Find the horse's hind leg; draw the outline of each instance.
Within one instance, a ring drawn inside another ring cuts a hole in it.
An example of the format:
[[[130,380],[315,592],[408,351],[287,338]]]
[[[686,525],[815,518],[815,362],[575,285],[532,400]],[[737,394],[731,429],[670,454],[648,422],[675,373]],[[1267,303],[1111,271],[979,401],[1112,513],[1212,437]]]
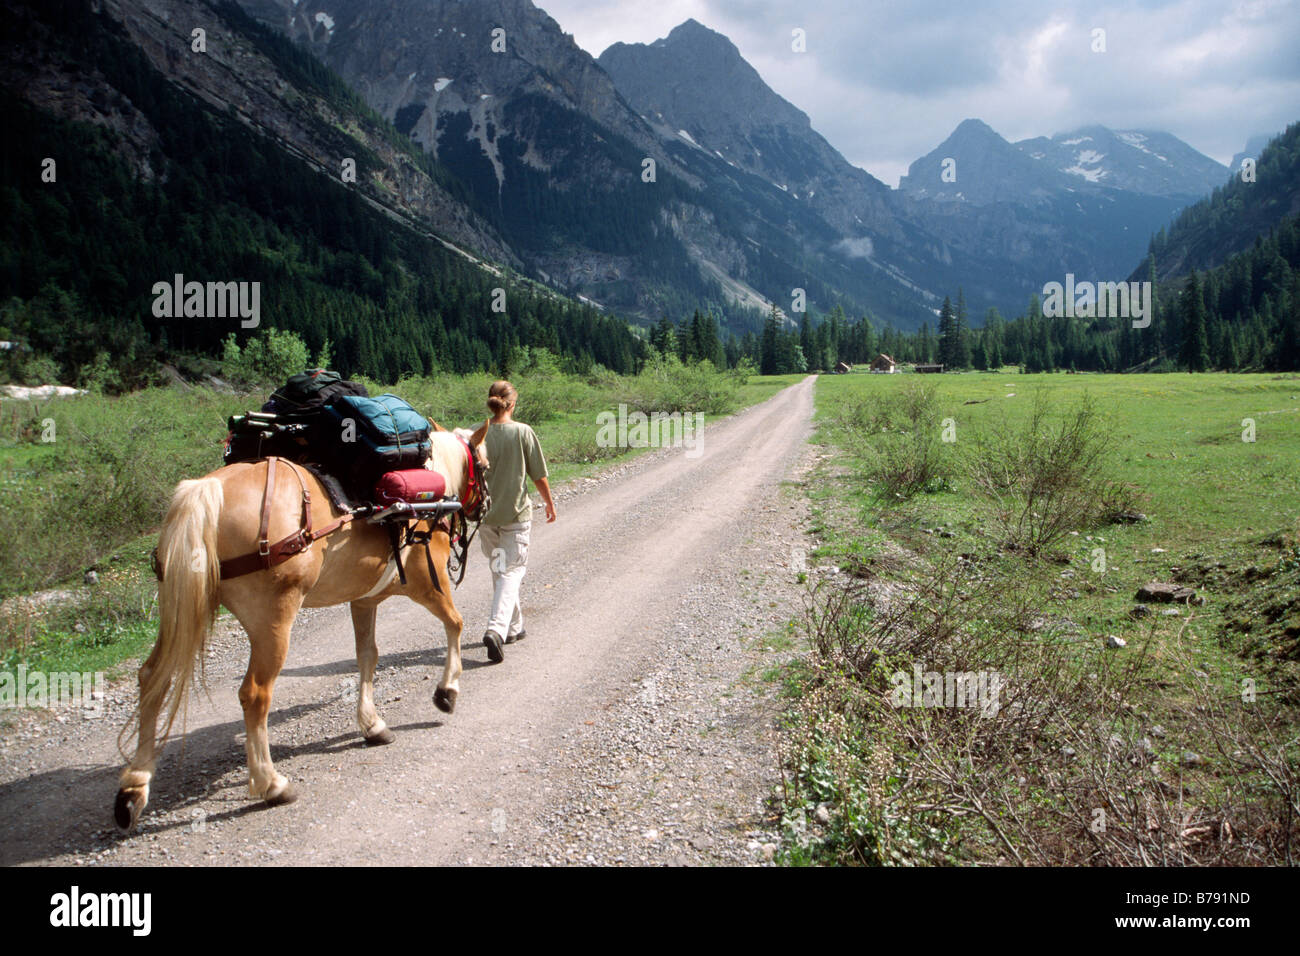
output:
[[[144,694],[143,689],[149,687],[151,674],[159,665],[160,643],[156,643],[154,648],[139,670],[139,684],[142,689],[140,700],[137,749],[127,768],[121,774],[120,787],[115,806],[115,819],[120,828],[127,829],[133,828],[148,800],[149,785],[155,770],[157,721],[162,702],[165,698],[170,682],[155,695]]]
[[[367,745],[390,744],[396,737],[377,713],[373,699],[374,677],[378,656],[375,635],[377,604],[362,605],[354,602],[350,605],[354,629],[360,682],[358,697],[357,723]]]
[[[296,600],[287,595],[274,606],[272,621],[255,627],[245,626],[250,638],[250,661],[247,673],[239,692],[239,698],[244,710],[247,754],[250,776],[249,783],[250,795],[266,800],[271,806],[292,802],[297,795],[288,778],[275,771],[270,753],[267,721],[274,685],[287,655],[292,624],[301,603],[301,595],[296,595]]]

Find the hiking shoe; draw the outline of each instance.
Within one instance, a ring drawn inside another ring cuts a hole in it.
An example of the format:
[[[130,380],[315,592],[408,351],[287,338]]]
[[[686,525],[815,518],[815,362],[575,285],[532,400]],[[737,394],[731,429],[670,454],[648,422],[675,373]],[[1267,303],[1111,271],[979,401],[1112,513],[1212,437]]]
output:
[[[522,630],[517,634],[512,636],[508,634],[505,639],[505,643],[509,644],[524,640],[526,636],[526,630]]]
[[[483,642],[488,654],[489,660],[495,663],[499,663],[504,660],[503,645],[502,639],[493,632],[489,630],[484,633]]]

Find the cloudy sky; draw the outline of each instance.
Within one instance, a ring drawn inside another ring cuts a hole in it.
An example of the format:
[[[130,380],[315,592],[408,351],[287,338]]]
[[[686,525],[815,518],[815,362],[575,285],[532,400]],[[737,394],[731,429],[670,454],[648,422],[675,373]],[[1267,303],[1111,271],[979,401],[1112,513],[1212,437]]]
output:
[[[1255,133],[1277,133],[1300,116],[1300,0],[1143,0],[1118,4],[1031,0],[908,3],[885,0],[534,0],[595,57],[614,41],[650,43],[689,17],[728,36],[773,89],[807,113],[814,127],[847,158],[893,186],[912,161],[933,149],[966,117],[981,118],[1009,140],[1057,133],[1096,123],[1114,128],[1167,130],[1225,165]],[[792,30],[805,31],[807,51],[792,51]],[[1105,52],[1094,52],[1096,30],[1104,30]]]

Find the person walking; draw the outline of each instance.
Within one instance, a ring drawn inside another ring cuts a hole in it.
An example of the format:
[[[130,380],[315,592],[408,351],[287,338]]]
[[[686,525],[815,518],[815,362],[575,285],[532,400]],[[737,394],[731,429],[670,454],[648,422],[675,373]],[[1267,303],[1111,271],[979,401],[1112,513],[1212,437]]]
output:
[[[493,580],[493,593],[490,617],[483,639],[490,660],[497,664],[504,660],[503,646],[524,639],[525,631],[520,602],[520,586],[525,575],[532,511],[526,480],[532,479],[545,504],[547,523],[555,522],[557,515],[549,486],[547,464],[537,436],[529,425],[514,421],[512,416],[518,400],[517,391],[510,382],[499,379],[490,386],[487,406],[492,415],[484,440],[489,461],[485,479],[490,497],[490,506],[482,519],[478,534],[483,553],[487,556]]]

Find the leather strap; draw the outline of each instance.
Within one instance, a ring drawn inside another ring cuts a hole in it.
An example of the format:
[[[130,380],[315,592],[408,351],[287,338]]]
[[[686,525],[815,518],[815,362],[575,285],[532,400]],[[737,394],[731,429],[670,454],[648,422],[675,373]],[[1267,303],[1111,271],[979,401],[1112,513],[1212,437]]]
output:
[[[268,554],[268,544],[269,522],[275,484],[275,475],[278,458],[273,456],[268,458],[266,480],[258,537],[258,554],[264,556]]]
[[[353,514],[345,514],[317,532],[312,529],[310,494],[303,475],[292,462],[286,462],[299,481],[302,497],[301,525],[297,531],[274,543],[268,542],[269,522],[274,494],[277,457],[267,458],[267,475],[258,538],[258,548],[256,552],[220,562],[220,577],[224,580],[271,568],[310,548],[313,542],[337,531],[353,519]]]

